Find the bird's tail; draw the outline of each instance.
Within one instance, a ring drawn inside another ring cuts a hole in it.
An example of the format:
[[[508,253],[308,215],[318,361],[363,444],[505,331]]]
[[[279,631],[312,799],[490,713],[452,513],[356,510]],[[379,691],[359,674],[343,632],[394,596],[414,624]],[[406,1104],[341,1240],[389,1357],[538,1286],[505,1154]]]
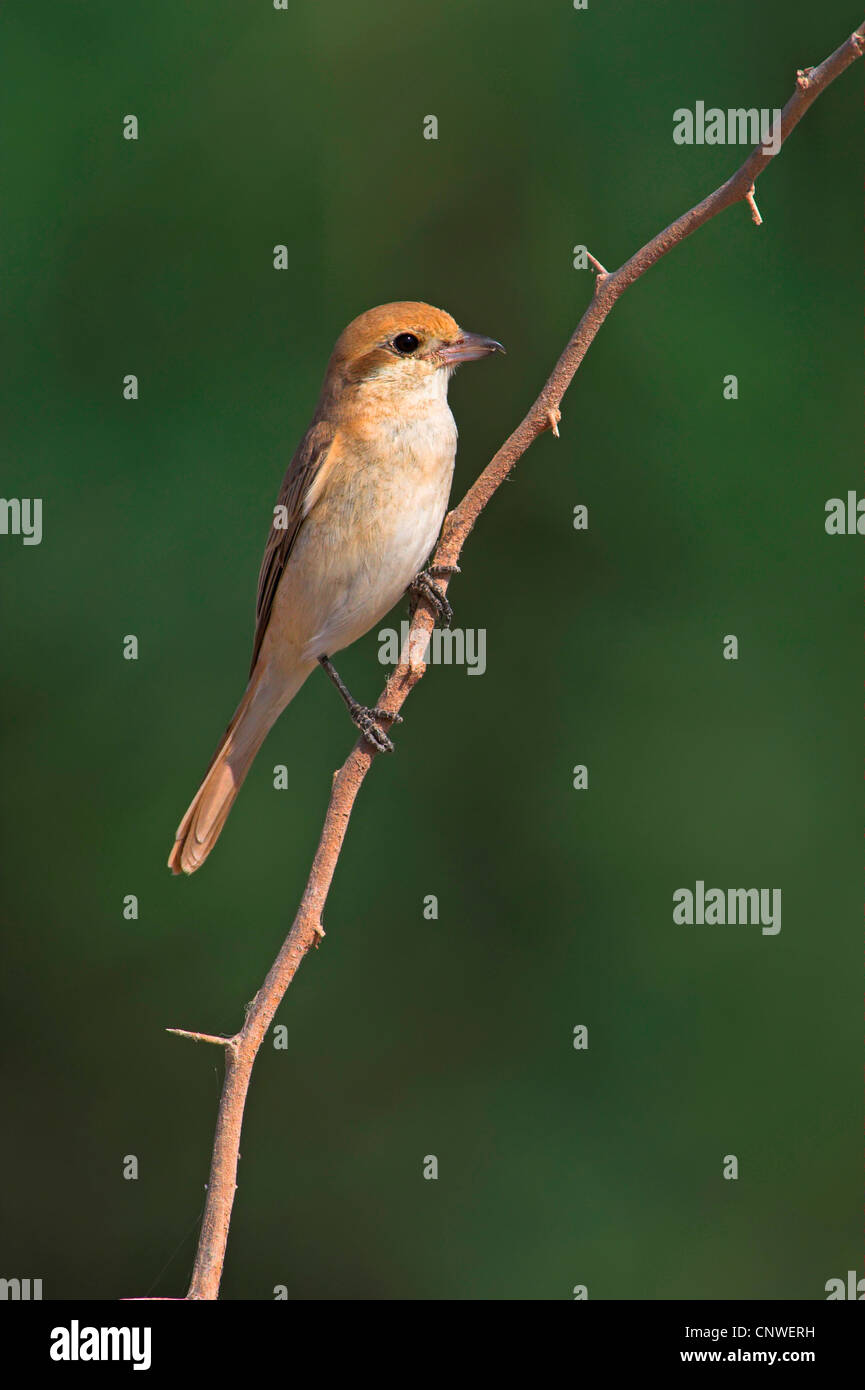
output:
[[[254,675],[220,743],[203,780],[177,830],[168,865],[174,874],[190,874],[200,867],[216,843],[230,810],[257,753],[276,718],[295,693],[309,672],[307,668],[287,690],[284,686],[277,701],[269,698],[261,680]]]

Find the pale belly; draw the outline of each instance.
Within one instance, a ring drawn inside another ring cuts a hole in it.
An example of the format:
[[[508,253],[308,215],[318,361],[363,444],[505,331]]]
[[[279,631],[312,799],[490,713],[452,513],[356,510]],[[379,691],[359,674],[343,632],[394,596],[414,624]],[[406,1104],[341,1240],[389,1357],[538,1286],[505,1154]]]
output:
[[[309,663],[342,650],[376,625],[399,600],[432,551],[446,513],[452,478],[456,440],[455,429],[443,433],[437,450],[408,448],[398,451],[392,464],[359,464],[341,470],[303,524],[276,595],[266,643],[273,657]]]

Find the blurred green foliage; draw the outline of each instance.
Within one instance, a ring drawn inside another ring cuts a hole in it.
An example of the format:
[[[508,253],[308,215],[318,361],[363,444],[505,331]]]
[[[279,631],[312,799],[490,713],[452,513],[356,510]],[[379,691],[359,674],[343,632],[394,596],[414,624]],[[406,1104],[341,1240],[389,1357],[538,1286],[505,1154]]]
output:
[[[327,941],[304,965],[281,1010],[288,1050],[264,1049],[254,1075],[223,1295],[239,1298],[403,1298],[567,1298],[583,1282],[592,1298],[822,1298],[825,1281],[859,1264],[861,1144],[861,544],[823,533],[824,501],[861,485],[861,64],[822,97],[758,187],[762,229],[739,207],[703,229],[630,291],[601,332],[565,401],[561,440],[540,439],[476,527],[451,594],[461,626],[487,629],[487,674],[432,668],[360,796],[325,918]],[[244,686],[259,559],[279,481],[312,409],[331,344],[348,319],[379,301],[423,297],[507,344],[508,356],[462,370],[450,392],[461,435],[455,492],[462,492],[532,401],[587,303],[593,278],[571,267],[575,243],[613,267],[734,169],[740,150],[673,145],[672,112],[683,105],[783,106],[797,68],[822,60],[862,18],[853,5],[785,0],[592,5],[324,0],[291,4],[47,2],[2,10],[3,495],[44,498],[44,540],[38,548],[2,537],[4,916],[2,982],[4,1127],[0,1274],[43,1278],[45,1297],[182,1293],[191,1264],[222,1069],[214,1051],[168,1037],[166,1026],[234,1031],[290,924],[317,840],[331,777],[354,739],[335,692],[316,674],[271,734],[212,859],[191,881],[171,880],[164,863],[176,826]],[[709,884],[783,888],[783,930],[674,927],[671,893],[702,878]],[[372,702],[383,676],[373,633],[339,663],[350,688]],[[739,662],[721,660],[723,634],[739,635]],[[121,659],[124,634],[139,635],[140,660]],[[291,791],[271,787],[276,763],[290,766]],[[740,1180],[721,1180],[726,1153],[739,1155]],[[421,1179],[423,1155],[439,1156],[439,1181]],[[139,375],[140,400],[122,400],[122,378]],[[574,764],[589,765],[589,790],[572,790]],[[121,138],[125,113],[140,118],[138,142]],[[739,401],[722,400],[722,378],[738,374]],[[121,1179],[125,1154],[139,1156],[139,1181]],[[272,269],[274,244],[288,245],[290,270]],[[589,506],[589,531],[572,529],[575,504]],[[423,919],[424,895],[439,896],[439,920]],[[139,921],[121,915],[127,893],[139,895]],[[421,138],[428,113],[439,116],[439,140]],[[578,1023],[589,1027],[589,1051],[571,1047]]]

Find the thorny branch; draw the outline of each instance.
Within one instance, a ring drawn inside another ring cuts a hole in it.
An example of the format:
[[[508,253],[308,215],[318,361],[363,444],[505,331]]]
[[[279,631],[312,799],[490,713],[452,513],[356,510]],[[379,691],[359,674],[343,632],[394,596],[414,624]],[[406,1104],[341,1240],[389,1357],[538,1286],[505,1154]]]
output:
[[[218,1296],[235,1191],[244,1105],[256,1055],[275,1014],[307,951],[323,939],[322,915],[358,791],[377,754],[360,738],[334,778],[321,837],[298,911],[285,941],[236,1036],[225,1038],[183,1030],[168,1030],[188,1038],[224,1046],[225,1076],[219,1107],[206,1204],[188,1300],[212,1300]],[[865,53],[865,22],[818,67],[798,72],[795,90],[781,115],[781,139],[772,155],[758,145],[728,181],[654,237],[617,270],[609,274],[593,256],[588,257],[597,273],[591,302],[536,401],[457,506],[446,517],[433,565],[456,566],[464,544],[482,511],[532,442],[549,428],[557,435],[561,400],[603,322],[623,292],[672,249],[717,214],[739,201],[746,203],[756,226],[762,222],[754,197],[754,184],[816,98],[851,64]],[[424,650],[434,624],[434,610],[423,598],[417,607],[406,647],[377,704],[389,711],[398,712],[426,669],[412,654]]]

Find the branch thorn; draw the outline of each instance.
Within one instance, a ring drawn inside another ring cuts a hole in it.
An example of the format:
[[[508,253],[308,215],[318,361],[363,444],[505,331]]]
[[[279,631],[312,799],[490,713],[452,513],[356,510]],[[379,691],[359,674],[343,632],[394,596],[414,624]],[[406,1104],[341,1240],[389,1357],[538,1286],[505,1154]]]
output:
[[[548,422],[548,426],[556,438],[560,437],[558,425],[562,417],[561,412],[557,407],[553,406],[547,409],[546,414],[546,418]]]
[[[750,209],[752,221],[756,226],[762,225],[762,218],[756,203],[754,193],[754,184],[752,183],[746,195],[746,201]]]
[[[233,1043],[235,1039],[222,1036],[211,1035],[203,1033],[175,1028],[169,1028],[165,1030],[174,1035],[197,1041],[205,1042],[224,1047],[230,1047]]]

